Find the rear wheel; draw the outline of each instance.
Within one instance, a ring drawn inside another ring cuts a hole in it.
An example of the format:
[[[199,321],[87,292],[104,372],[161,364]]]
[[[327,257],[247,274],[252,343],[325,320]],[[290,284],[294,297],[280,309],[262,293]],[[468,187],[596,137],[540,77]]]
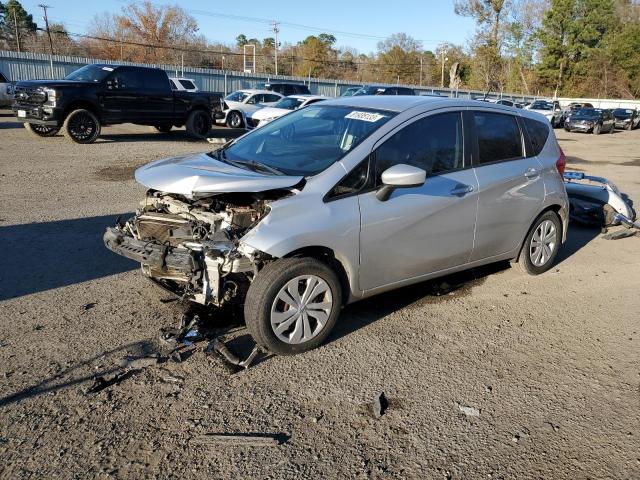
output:
[[[247,328],[257,343],[275,354],[290,355],[303,352],[317,347],[327,338],[335,324],[342,304],[342,295],[340,283],[336,274],[329,266],[313,258],[286,258],[274,261],[263,268],[251,284],[245,302],[244,311]]]
[[[240,113],[236,111],[230,111],[227,117],[227,126],[231,128],[241,128],[243,125],[243,121],[242,117]]]
[[[101,125],[99,120],[91,111],[84,109],[79,109],[71,112],[65,120],[63,127],[64,133],[68,138],[76,143],[83,144],[89,144],[94,142],[99,136],[101,129]]]
[[[24,127],[33,135],[40,137],[47,137],[56,135],[59,132],[60,128],[47,126],[38,124],[24,123]]]
[[[201,110],[196,110],[189,113],[186,123],[186,131],[189,136],[195,139],[205,139],[211,130],[212,122],[211,116],[207,111]]]
[[[554,262],[562,239],[562,228],[560,220],[558,216],[555,212],[549,211],[542,215],[535,221],[526,238],[518,260],[518,264],[522,271],[531,275],[537,275],[545,272],[550,269]]]
[[[631,121],[625,128],[627,129],[625,130],[631,131],[633,129],[633,125]]]
[[[602,127],[598,124],[596,124],[593,128],[593,134],[595,135],[599,135],[601,132]]]

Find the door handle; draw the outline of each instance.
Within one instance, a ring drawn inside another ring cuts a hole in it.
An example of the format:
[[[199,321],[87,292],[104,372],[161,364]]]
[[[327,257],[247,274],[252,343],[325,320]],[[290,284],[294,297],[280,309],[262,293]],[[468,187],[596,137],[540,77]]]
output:
[[[474,187],[470,185],[466,185],[460,184],[450,190],[450,194],[456,196],[463,196],[474,191]]]
[[[539,176],[540,172],[537,169],[533,168],[529,168],[524,174],[525,177],[528,178],[533,178]]]

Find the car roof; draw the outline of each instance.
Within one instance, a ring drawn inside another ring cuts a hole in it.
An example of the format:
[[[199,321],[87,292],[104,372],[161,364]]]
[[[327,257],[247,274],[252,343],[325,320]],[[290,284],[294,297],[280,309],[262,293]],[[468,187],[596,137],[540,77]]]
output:
[[[174,80],[188,80],[192,82],[196,82],[195,81],[193,78],[183,77],[168,77]]]
[[[258,89],[238,89],[240,90],[235,90],[245,93],[256,94],[260,93],[265,94],[274,94],[279,95],[279,93],[268,90]]]
[[[327,98],[327,97],[319,95],[309,94],[295,94],[285,97],[288,98],[292,98],[304,100],[311,99],[323,99]]]
[[[341,97],[323,102],[323,105],[331,105],[384,110],[395,112],[401,112],[417,106],[445,106],[448,104],[459,106],[477,105],[477,102],[473,101],[457,99],[451,99],[447,97],[434,97],[403,95],[394,95],[390,96],[380,95],[362,95],[364,96]]]

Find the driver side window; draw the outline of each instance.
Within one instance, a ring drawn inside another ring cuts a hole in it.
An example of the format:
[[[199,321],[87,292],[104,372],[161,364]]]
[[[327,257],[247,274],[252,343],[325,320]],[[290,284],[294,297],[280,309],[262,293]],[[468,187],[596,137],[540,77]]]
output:
[[[449,112],[425,117],[406,126],[384,142],[375,152],[375,162],[376,184],[380,185],[382,172],[392,166],[399,164],[408,164],[425,170],[428,176],[463,168],[463,141],[462,116],[461,112]]]

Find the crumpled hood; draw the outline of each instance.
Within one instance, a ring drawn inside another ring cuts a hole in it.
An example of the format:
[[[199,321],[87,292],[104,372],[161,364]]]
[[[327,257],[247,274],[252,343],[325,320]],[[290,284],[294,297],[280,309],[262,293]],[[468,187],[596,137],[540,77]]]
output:
[[[136,170],[135,177],[137,182],[149,188],[163,192],[183,195],[196,198],[218,193],[243,192],[258,192],[276,189],[292,187],[302,180],[303,176],[292,176],[265,174],[234,166],[217,160],[204,153],[199,153],[159,160],[148,164]]]

